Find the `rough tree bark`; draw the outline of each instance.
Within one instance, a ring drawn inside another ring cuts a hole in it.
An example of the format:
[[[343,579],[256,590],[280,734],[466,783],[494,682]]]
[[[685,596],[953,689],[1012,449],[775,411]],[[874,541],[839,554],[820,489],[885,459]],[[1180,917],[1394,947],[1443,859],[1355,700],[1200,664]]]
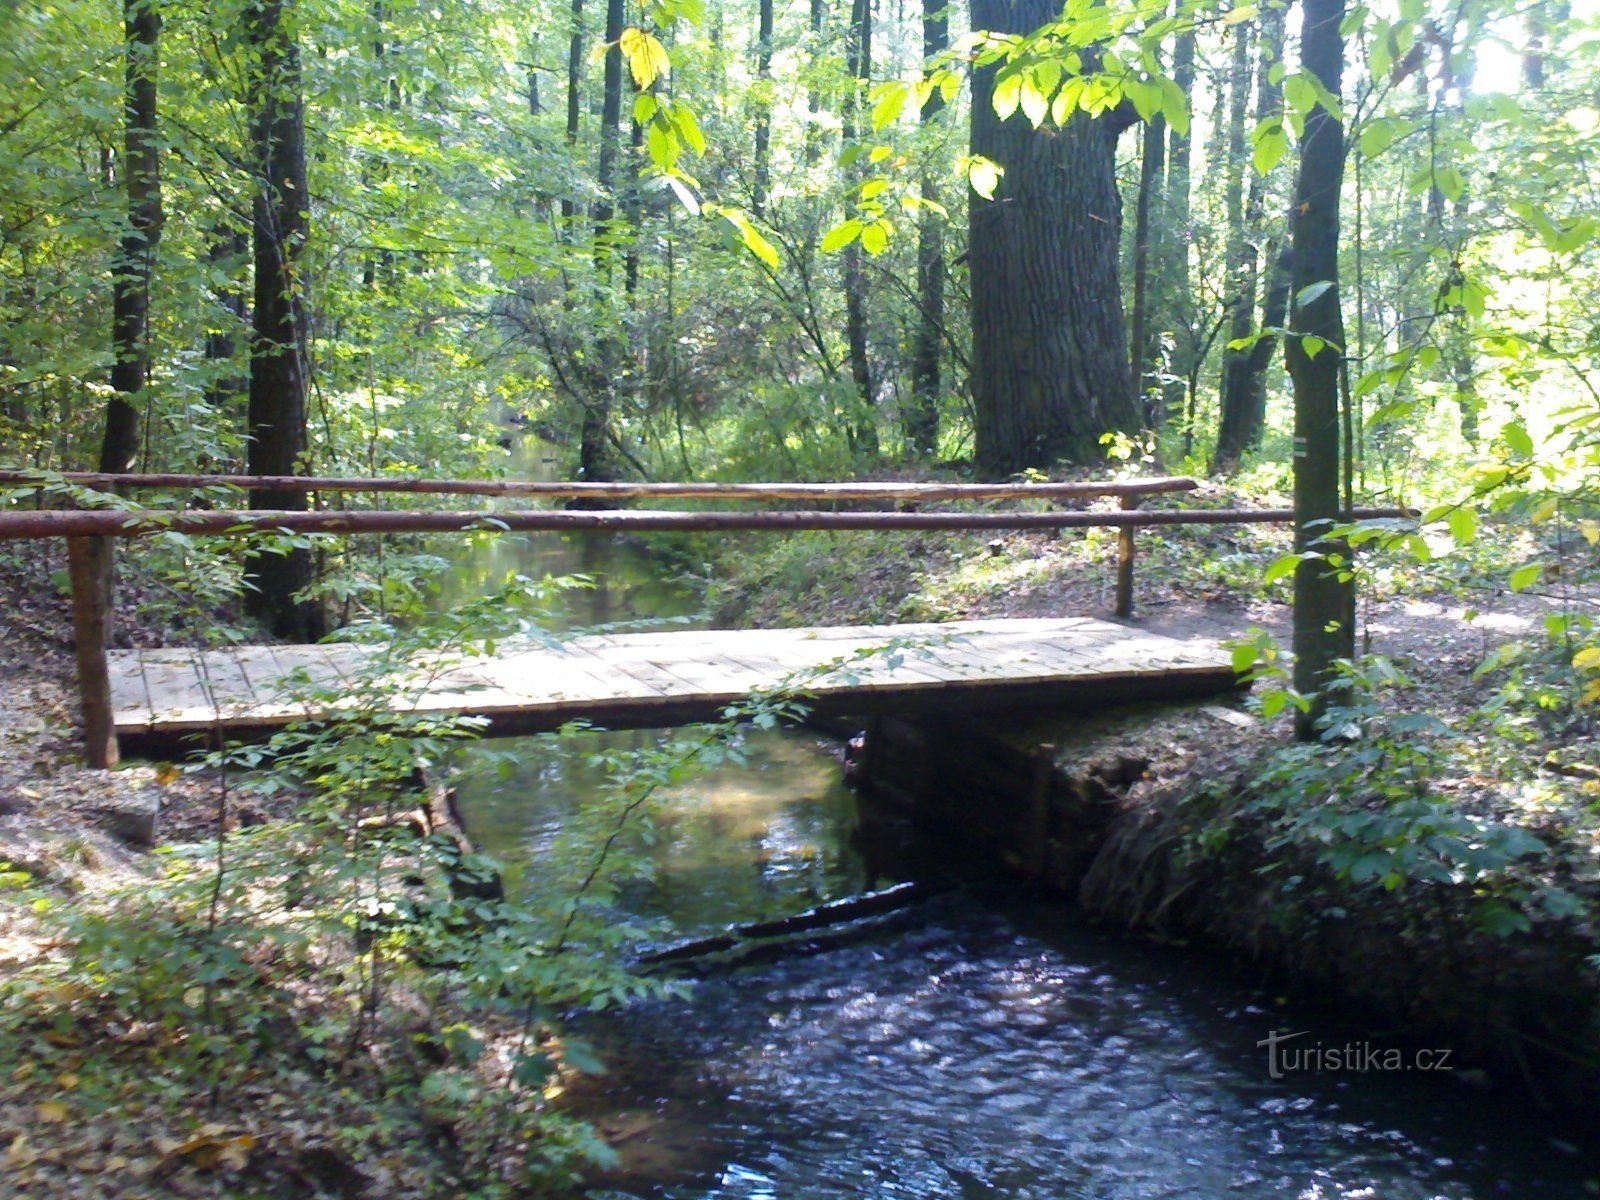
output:
[[[299,49],[286,0],[255,0],[246,11],[246,34],[255,59],[252,75],[253,153],[257,184],[253,207],[254,296],[247,423],[247,469],[250,474],[289,475],[302,473],[307,447],[307,323],[304,270],[310,222]],[[277,637],[313,642],[327,631],[319,604],[295,598],[314,582],[310,551],[300,548],[283,554],[254,554],[247,565],[247,608],[266,622]],[[255,498],[265,509],[304,510],[307,498],[302,491],[264,492]]]
[[[1132,384],[1119,276],[1120,201],[1114,172],[1117,137],[1137,118],[1128,110],[1091,118],[1077,113],[1060,129],[1035,130],[1019,111],[1003,122],[993,109],[994,67],[974,74],[971,131],[971,151],[1000,163],[1005,172],[992,200],[972,195],[968,204],[977,464],[985,475],[1003,475],[1029,468],[1047,468],[1059,460],[1090,462],[1100,458],[1100,437],[1108,431],[1136,432],[1141,424]],[[1059,17],[1060,8],[1049,0],[973,0],[973,28],[1008,33],[1027,33]]]
[[[932,458],[938,448],[942,347],[944,332],[944,276],[943,219],[933,209],[923,209],[918,220],[918,314],[913,350],[911,400],[904,423],[908,448],[915,457]],[[948,0],[922,0],[923,58],[930,61],[945,51],[949,46]],[[918,116],[924,128],[936,120],[945,103],[939,89],[932,89]],[[937,174],[929,170],[921,180],[921,195],[927,201],[938,202]]]
[[[125,0],[124,133],[123,178],[127,202],[126,224],[113,265],[113,295],[111,397],[107,407],[98,469],[116,473],[130,469],[139,451],[139,404],[149,379],[151,358],[149,340],[150,296],[154,259],[163,223],[157,119],[160,13],[155,0]]]
[[[1354,653],[1354,585],[1348,569],[1348,544],[1326,537],[1328,525],[1341,519],[1341,442],[1339,381],[1345,342],[1337,266],[1340,226],[1340,195],[1346,152],[1343,122],[1319,104],[1306,119],[1291,217],[1293,295],[1309,298],[1296,306],[1285,353],[1295,397],[1294,494],[1296,549],[1305,555],[1295,573],[1293,636],[1295,689],[1312,700],[1307,710],[1297,713],[1296,734],[1307,741],[1318,735],[1318,722],[1341,692],[1336,662]],[[1344,0],[1303,0],[1301,63],[1336,97],[1340,95],[1344,62]],[[1328,285],[1312,296],[1305,291],[1320,284]]]

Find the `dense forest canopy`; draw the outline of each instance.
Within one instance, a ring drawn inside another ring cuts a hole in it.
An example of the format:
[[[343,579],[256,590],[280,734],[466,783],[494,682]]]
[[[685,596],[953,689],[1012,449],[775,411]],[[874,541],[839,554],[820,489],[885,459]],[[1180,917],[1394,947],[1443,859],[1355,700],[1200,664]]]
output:
[[[1350,66],[1337,99],[1302,65],[1300,21],[1283,6],[1070,2],[1060,25],[1053,6],[647,4],[451,5],[87,0],[6,8],[0,80],[0,440],[9,459],[44,466],[450,470],[494,465],[498,422],[510,415],[569,445],[587,475],[837,476],[886,458],[973,458],[992,473],[1098,458],[1100,434],[1156,431],[1151,448],[1169,464],[1231,469],[1266,440],[1271,458],[1285,459],[1288,406],[1278,337],[1315,298],[1288,294],[1292,170],[1307,122],[1333,107],[1349,132],[1339,289],[1358,482],[1414,494],[1428,472],[1507,427],[1543,443],[1571,399],[1591,399],[1596,15],[1568,4],[1500,2],[1352,6],[1341,22]],[[1035,207],[1059,229],[1030,228],[1009,250],[989,233]],[[287,429],[258,409],[302,393],[304,433]]]

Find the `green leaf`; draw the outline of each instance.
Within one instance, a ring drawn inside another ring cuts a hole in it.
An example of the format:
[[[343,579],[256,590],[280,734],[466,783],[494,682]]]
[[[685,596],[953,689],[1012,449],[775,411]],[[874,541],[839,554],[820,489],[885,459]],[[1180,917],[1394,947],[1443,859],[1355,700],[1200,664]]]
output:
[[[1224,24],[1231,26],[1253,19],[1259,15],[1259,5],[1243,5],[1233,8],[1224,15],[1223,20]]]
[[[1021,100],[1022,80],[1020,73],[1015,72],[1002,75],[996,80],[992,101],[994,110],[1002,121],[1008,119],[1016,112]]]
[[[971,156],[968,161],[967,172],[969,182],[974,191],[983,198],[992,200],[1005,169],[991,160],[981,156]]]
[[[1263,578],[1263,582],[1269,585],[1279,580],[1294,574],[1304,557],[1303,555],[1291,553],[1280,557],[1271,564]]]
[[[911,87],[903,81],[892,81],[881,86],[878,90],[878,96],[872,111],[872,123],[874,131],[880,131],[899,120],[911,94]]]
[[[1520,592],[1534,585],[1541,577],[1543,573],[1543,565],[1539,563],[1530,563],[1518,568],[1510,574],[1509,585],[1513,591]]]
[[[821,244],[822,252],[831,253],[844,248],[861,236],[864,223],[857,219],[849,219],[836,226],[825,235]]]
[[[1478,518],[1475,509],[1465,504],[1451,511],[1447,519],[1447,523],[1453,538],[1458,546],[1468,545],[1476,538],[1478,531]]]
[[[1036,128],[1042,124],[1049,111],[1049,97],[1040,90],[1034,78],[1024,77],[1020,91],[1020,106],[1027,120]]]
[[[1400,123],[1388,119],[1380,118],[1370,123],[1360,134],[1359,147],[1362,154],[1370,158],[1380,154],[1395,142],[1401,129]]]
[[[1314,358],[1326,347],[1327,343],[1324,339],[1316,335],[1304,334],[1300,340],[1302,349],[1308,359]]]
[[[1520,457],[1531,457],[1534,452],[1534,442],[1521,422],[1512,420],[1503,426],[1501,436],[1513,454]]]
[[[667,175],[669,185],[685,209],[697,217],[701,211],[701,206],[698,198],[685,182],[675,175]]]
[[[1252,134],[1253,149],[1252,162],[1257,173],[1263,175],[1271,171],[1282,159],[1288,150],[1289,142],[1281,121],[1273,119],[1261,123]]]
[[[1288,77],[1284,83],[1284,91],[1285,101],[1292,110],[1303,115],[1308,114],[1315,108],[1318,101],[1318,90],[1314,81],[1303,72]]]
[[[889,246],[889,234],[892,228],[886,220],[880,219],[862,227],[860,235],[861,246],[871,255],[882,254]]]
[[[634,27],[623,29],[619,42],[620,50],[628,62],[631,74],[637,87],[642,90],[649,89],[670,67],[670,59],[664,46],[654,35]]]
[[[1461,171],[1453,167],[1435,167],[1432,179],[1433,185],[1444,198],[1453,202],[1459,200],[1466,190],[1466,181]]]
[[[1314,302],[1334,286],[1334,282],[1330,280],[1319,280],[1300,289],[1296,294],[1295,303],[1297,308],[1305,308]]]

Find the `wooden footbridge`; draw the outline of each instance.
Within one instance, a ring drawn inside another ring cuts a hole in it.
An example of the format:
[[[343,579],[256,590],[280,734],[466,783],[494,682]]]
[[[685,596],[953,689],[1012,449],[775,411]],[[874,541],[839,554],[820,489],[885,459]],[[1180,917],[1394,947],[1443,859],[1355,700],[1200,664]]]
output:
[[[120,738],[156,743],[207,732],[229,736],[257,733],[295,720],[354,714],[379,697],[386,710],[483,716],[494,733],[550,729],[580,718],[607,725],[664,725],[710,718],[753,690],[787,687],[807,694],[813,707],[853,713],[987,709],[1005,705],[1088,704],[1224,690],[1236,685],[1229,658],[1216,644],[1179,641],[1122,625],[1084,618],[780,630],[679,632],[579,638],[462,661],[429,654],[392,662],[380,650],[344,645],[107,651],[116,540],[167,532],[232,537],[264,533],[343,534],[509,530],[580,531],[876,529],[928,530],[1117,528],[1116,614],[1132,613],[1135,529],[1196,524],[1291,522],[1291,510],[1139,509],[1140,499],[1190,491],[1199,485],[1186,477],[1033,484],[628,484],[55,473],[0,468],[0,484],[29,488],[36,501],[82,503],[85,490],[202,489],[212,505],[220,491],[295,493],[399,492],[578,500],[609,505],[638,500],[747,501],[791,506],[778,511],[719,510],[557,509],[473,511],[151,509],[106,496],[117,507],[0,507],[0,540],[61,537],[68,541],[86,756],[92,766],[116,765]],[[925,510],[924,504],[988,503],[981,511]],[[1348,518],[1405,516],[1401,509],[1354,509]]]
[[[1213,642],[1179,640],[1100,620],[1070,618],[765,630],[701,630],[576,637],[548,645],[499,644],[493,657],[421,656],[397,662],[385,648],[348,644],[240,647],[220,650],[150,649],[107,652],[114,733],[124,744],[164,748],[197,738],[256,736],[297,720],[359,719],[374,711],[483,717],[492,733],[543,732],[580,719],[610,728],[672,725],[713,719],[752,692],[796,693],[814,710],[848,713],[985,710],[1034,705],[1101,704],[1117,700],[1229,691],[1237,682],[1228,655]]]

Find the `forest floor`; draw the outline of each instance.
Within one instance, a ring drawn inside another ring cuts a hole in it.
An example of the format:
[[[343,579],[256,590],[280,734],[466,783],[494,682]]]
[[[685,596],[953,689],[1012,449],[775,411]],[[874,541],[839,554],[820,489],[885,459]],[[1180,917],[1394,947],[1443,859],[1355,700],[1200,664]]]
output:
[[[1406,741],[1406,715],[1426,712],[1445,730],[1412,774],[1480,828],[1515,827],[1540,839],[1542,851],[1478,875],[1447,859],[1455,879],[1434,880],[1396,844],[1383,850],[1408,872],[1395,884],[1345,877],[1339,887],[1371,904],[1404,903],[1443,889],[1469,901],[1493,891],[1527,921],[1508,931],[1471,930],[1491,956],[1498,936],[1548,947],[1562,962],[1538,967],[1586,1009],[1584,1052],[1600,1047],[1600,773],[1594,709],[1576,704],[1578,684],[1546,626],[1566,613],[1595,617],[1600,591],[1559,577],[1537,594],[1507,592],[1493,572],[1462,564],[1448,579],[1404,564],[1371,568],[1361,609],[1361,650],[1391,658],[1409,682],[1383,690],[1367,719],[1397,746]],[[240,1090],[199,1109],[178,1083],[157,1087],[139,1074],[137,1042],[160,1032],[122,1029],[120,1092],[87,1066],[103,1050],[76,1029],[32,1027],[13,1001],[0,1001],[0,1171],[26,1196],[437,1194],[454,1150],[425,1161],[407,1158],[400,1127],[373,1136],[393,1154],[357,1165],[329,1130],[373,1126],[371,1093],[300,1070],[262,1069]],[[221,815],[215,778],[136,762],[109,774],[80,766],[69,613],[45,563],[0,565],[0,665],[9,686],[0,714],[0,879],[28,903],[0,899],[0,988],[57,951],[61,928],[32,910],[43,896],[59,907],[92,908],[129,883],[160,876],[164,857],[127,841],[127,810],[158,794],[162,843],[203,843],[219,826],[265,823],[288,812],[288,798],[236,798]],[[719,624],[779,624],[1102,614],[1110,609],[1115,541],[1092,533],[949,536],[804,535],[762,542],[760,553],[740,553],[712,587]],[[1288,545],[1278,529],[1226,526],[1141,534],[1136,607],[1139,624],[1175,636],[1241,637],[1257,629],[1287,641],[1286,585],[1261,586],[1262,571]],[[1242,823],[1283,830],[1286,815],[1261,809],[1259,783],[1289,744],[1288,717],[1226,725],[1200,718],[1139,736],[1149,770],[1124,801],[1133,824],[1190,812],[1182,806],[1221,783]],[[1308,785],[1342,795],[1347,813],[1375,813],[1386,767],[1338,768],[1332,752]],[[136,592],[120,624],[125,638],[154,645],[185,635],[141,617]],[[1100,906],[1113,919],[1138,926],[1142,897]],[[1506,671],[1480,672],[1487,657],[1507,656]],[[1240,945],[1249,931],[1203,930]],[[269,1178],[271,1187],[237,1190],[238,1180]],[[1518,660],[1500,648],[1525,645]],[[1178,823],[1192,841],[1196,822]],[[1198,820],[1216,825],[1215,807]]]

